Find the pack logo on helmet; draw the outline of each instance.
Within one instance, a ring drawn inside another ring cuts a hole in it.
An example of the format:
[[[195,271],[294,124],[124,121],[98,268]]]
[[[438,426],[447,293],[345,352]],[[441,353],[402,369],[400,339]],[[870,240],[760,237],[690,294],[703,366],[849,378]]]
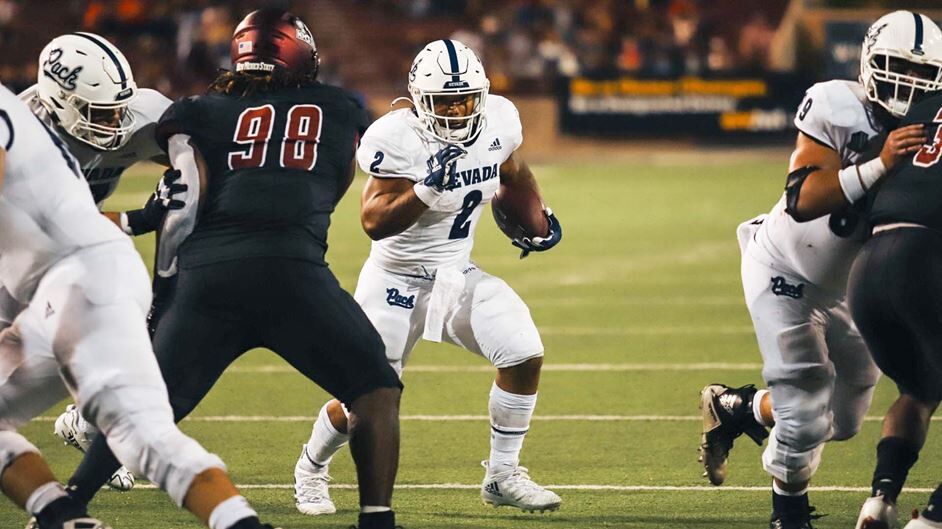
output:
[[[49,56],[43,64],[43,75],[51,79],[64,89],[72,91],[76,90],[76,82],[79,74],[84,67],[80,66],[71,68],[61,63],[61,58],[64,53],[61,47],[50,51]]]

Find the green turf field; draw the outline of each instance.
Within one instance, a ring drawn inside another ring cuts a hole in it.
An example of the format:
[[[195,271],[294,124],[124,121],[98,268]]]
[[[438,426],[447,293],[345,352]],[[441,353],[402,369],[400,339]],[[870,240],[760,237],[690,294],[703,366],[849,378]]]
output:
[[[546,363],[535,420],[523,452],[523,463],[539,483],[556,485],[564,503],[557,514],[531,515],[482,507],[477,493],[488,448],[487,399],[492,373],[485,361],[450,346],[424,343],[415,352],[404,379],[401,465],[395,502],[399,520],[407,529],[434,528],[767,528],[770,478],[760,469],[759,448],[743,437],[733,453],[727,487],[709,487],[696,460],[699,431],[698,390],[708,382],[761,383],[758,354],[741,294],[735,226],[741,221],[770,208],[783,187],[786,150],[762,162],[754,156],[659,158],[657,163],[565,164],[534,167],[547,200],[562,222],[566,238],[556,250],[521,261],[487,215],[478,231],[475,258],[484,269],[507,280],[529,304],[546,343]],[[297,514],[293,507],[292,470],[301,445],[309,435],[312,417],[327,397],[269,352],[254,352],[236,364],[182,429],[220,455],[263,517],[285,528],[348,527],[358,511],[350,453],[342,451],[332,466],[338,515],[311,519]],[[815,483],[829,489],[812,491],[812,502],[826,515],[816,528],[852,527],[870,480],[880,417],[894,396],[893,385],[883,382],[862,433],[851,441],[829,446]],[[92,511],[119,529],[197,528],[197,524],[158,491],[146,489],[125,493],[102,491]],[[333,218],[328,257],[335,272],[350,291],[370,246],[357,217],[359,179]],[[79,461],[79,453],[54,439],[51,420],[60,407],[22,430],[38,444],[63,480]],[[133,170],[109,205],[112,209],[140,207],[159,173],[155,168]],[[938,436],[931,438],[910,478],[909,487],[932,488],[942,473],[942,463],[933,457],[942,446]],[[27,518],[0,499],[0,528],[18,528]],[[928,492],[904,492],[900,512],[924,503]],[[150,262],[152,238],[141,238],[137,246]]]

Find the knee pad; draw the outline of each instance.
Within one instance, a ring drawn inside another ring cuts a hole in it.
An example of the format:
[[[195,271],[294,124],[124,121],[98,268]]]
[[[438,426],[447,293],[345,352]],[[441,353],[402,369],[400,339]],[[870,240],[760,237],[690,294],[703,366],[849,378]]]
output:
[[[14,460],[26,453],[32,453],[39,454],[39,450],[24,437],[16,432],[10,430],[0,431],[0,476],[6,468],[12,464]]]
[[[786,483],[801,483],[810,480],[820,464],[821,457],[824,447],[823,443],[819,444],[811,449],[799,450],[784,443],[777,438],[777,425],[771,432],[768,444],[762,456],[763,468],[772,476]]]
[[[172,411],[166,399],[166,393],[157,391],[148,398],[139,391],[134,391],[135,397],[129,397],[130,388],[106,392],[85,408],[95,415],[99,429],[106,437],[109,445],[118,460],[134,473],[145,476],[169,494],[171,499],[181,507],[194,478],[204,471],[214,468],[225,470],[225,465],[219,457],[209,453],[194,440],[183,434],[174,423]]]
[[[832,400],[833,420],[833,433],[830,439],[840,441],[850,439],[859,432],[871,403],[875,389],[875,385],[846,387],[842,388],[839,383],[835,390],[835,394]]]

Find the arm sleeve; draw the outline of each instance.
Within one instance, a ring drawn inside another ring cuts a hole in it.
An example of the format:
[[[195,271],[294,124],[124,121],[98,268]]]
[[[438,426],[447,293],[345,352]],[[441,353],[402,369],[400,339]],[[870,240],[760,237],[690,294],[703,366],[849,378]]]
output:
[[[845,131],[843,127],[837,125],[846,117],[841,115],[842,109],[845,113],[848,109],[835,108],[828,89],[825,84],[816,84],[807,90],[806,94],[798,108],[794,119],[794,123],[798,130],[818,143],[835,151],[839,151],[839,146],[846,144],[846,138],[842,137]]]
[[[185,98],[172,103],[163,113],[160,117],[154,130],[155,140],[160,149],[169,153],[168,146],[168,141],[173,135],[181,134],[189,136],[193,136],[193,131],[190,130],[190,124],[200,122],[193,120],[197,118],[194,114],[193,103],[193,98]]]
[[[161,277],[171,277],[177,273],[177,254],[180,246],[192,232],[196,225],[199,200],[201,189],[199,170],[196,160],[196,153],[189,141],[190,137],[183,134],[175,134],[167,141],[169,158],[173,167],[181,172],[180,182],[188,186],[184,200],[185,204],[181,209],[167,211],[158,245],[156,268],[155,273]]]
[[[382,178],[404,178],[417,182],[426,177],[426,170],[414,161],[407,148],[401,144],[403,138],[393,130],[383,131],[383,121],[377,121],[366,132],[357,151],[357,162],[362,170],[373,177]]]

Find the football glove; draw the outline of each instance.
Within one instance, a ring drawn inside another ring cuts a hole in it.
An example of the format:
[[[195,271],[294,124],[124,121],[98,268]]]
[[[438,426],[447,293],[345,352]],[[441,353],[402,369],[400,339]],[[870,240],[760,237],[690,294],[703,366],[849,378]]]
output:
[[[423,180],[423,184],[440,192],[454,188],[456,181],[456,170],[455,161],[460,158],[464,157],[467,153],[464,149],[456,145],[450,144],[445,147],[429,158],[427,162],[429,175]]]
[[[159,181],[154,193],[149,197],[143,208],[126,212],[127,220],[132,235],[138,235],[155,231],[163,220],[168,210],[182,209],[185,204],[180,195],[188,190],[188,186],[178,182],[181,177],[181,171],[170,168],[164,172],[163,176]]]
[[[518,238],[512,240],[512,244],[516,247],[522,249],[520,259],[526,258],[530,252],[541,252],[546,251],[552,248],[560,242],[562,238],[562,231],[560,223],[550,208],[546,207],[543,211],[549,222],[549,234],[545,237],[534,237],[530,238],[526,237]]]

